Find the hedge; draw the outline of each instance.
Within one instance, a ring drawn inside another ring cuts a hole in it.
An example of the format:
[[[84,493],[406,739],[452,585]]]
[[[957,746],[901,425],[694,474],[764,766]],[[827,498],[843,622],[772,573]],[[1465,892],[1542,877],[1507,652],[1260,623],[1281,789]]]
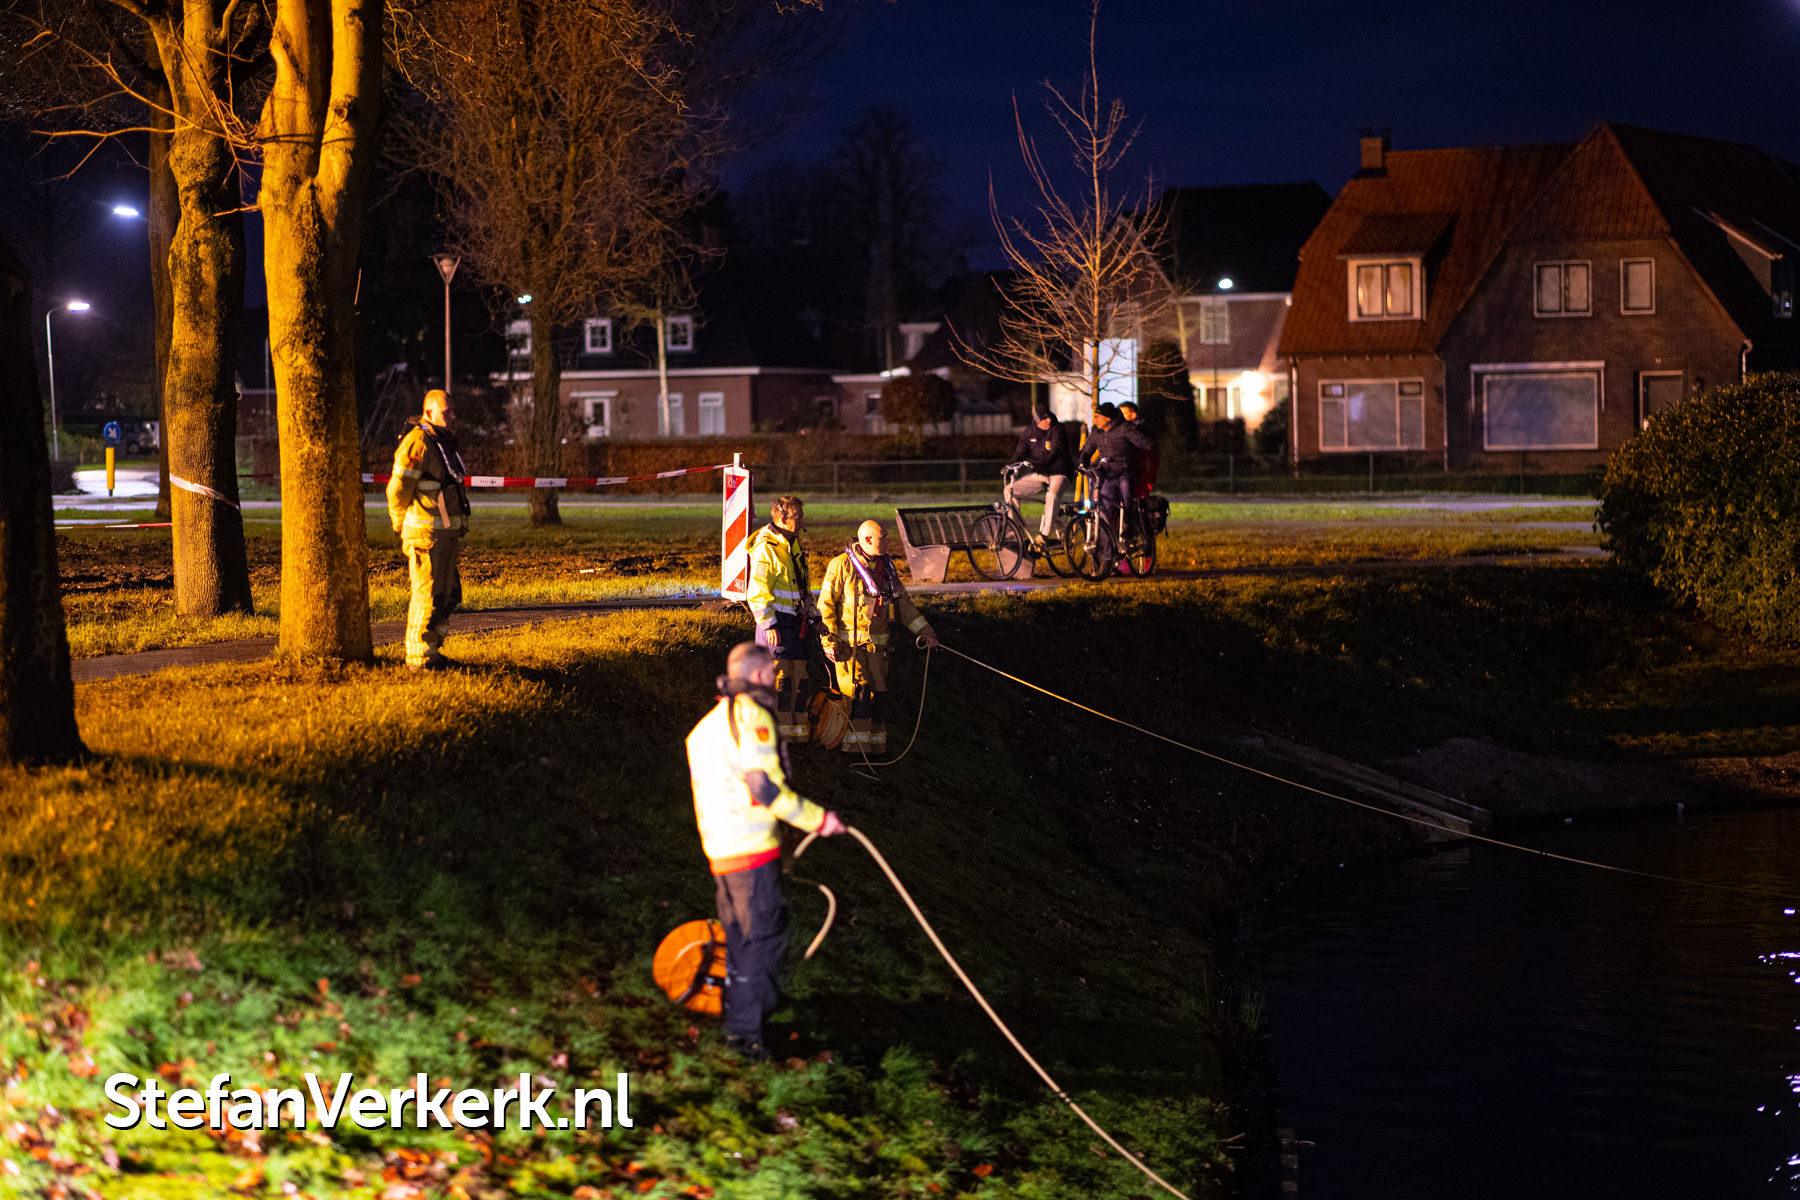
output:
[[[1610,456],[1601,484],[1598,525],[1618,564],[1696,606],[1709,617],[1771,641],[1800,642],[1800,375],[1765,374],[1697,396],[1657,415],[1645,430]]]

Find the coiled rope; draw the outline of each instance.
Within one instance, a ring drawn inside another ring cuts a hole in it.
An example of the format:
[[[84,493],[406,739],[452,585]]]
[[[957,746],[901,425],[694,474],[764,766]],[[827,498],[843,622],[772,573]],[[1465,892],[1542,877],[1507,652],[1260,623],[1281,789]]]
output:
[[[1186,1194],[1176,1188],[1123,1146],[1076,1103],[1030,1053],[1008,1027],[945,945],[888,862],[866,835],[854,826],[846,826],[845,831],[860,843],[885,875],[940,955],[1000,1032],[1053,1093],[1101,1138],[1147,1177],[1181,1200],[1189,1200]],[[827,896],[829,904],[826,922],[805,953],[809,959],[828,933],[836,906],[829,889],[817,884]],[[795,849],[794,859],[798,859],[820,835],[813,831]]]
[[[868,778],[877,778],[873,769],[893,766],[903,759],[916,742],[921,727],[929,679],[931,656],[934,647],[925,643],[923,638],[919,638],[918,645],[925,650],[926,655],[921,678],[919,708],[916,716],[914,731],[905,748],[893,758],[879,763],[870,761],[866,749],[859,747],[862,753],[863,767],[854,769]]]

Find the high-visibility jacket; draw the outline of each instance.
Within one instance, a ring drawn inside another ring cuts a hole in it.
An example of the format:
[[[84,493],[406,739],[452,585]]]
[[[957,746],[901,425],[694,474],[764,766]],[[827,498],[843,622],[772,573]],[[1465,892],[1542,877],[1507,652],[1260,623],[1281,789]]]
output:
[[[761,622],[776,614],[799,615],[809,607],[811,601],[807,559],[797,534],[790,534],[769,523],[757,531],[750,543],[750,577],[746,598],[755,620]]]
[[[703,849],[716,876],[752,869],[780,857],[776,822],[782,821],[809,832],[820,828],[826,810],[795,793],[787,779],[775,715],[748,695],[725,696],[693,729],[686,740],[696,818]],[[761,770],[778,791],[766,804],[753,795],[745,777]]]
[[[864,645],[883,647],[889,642],[889,630],[897,617],[915,636],[931,629],[929,622],[920,614],[895,575],[885,581],[891,585],[891,595],[871,594],[863,578],[852,564],[850,556],[861,552],[851,548],[835,558],[828,565],[820,590],[818,605],[823,632],[852,648]],[[884,579],[876,570],[892,573],[890,564],[881,563],[869,568],[878,580]]]
[[[465,470],[453,438],[417,419],[410,423],[397,448],[386,493],[390,523],[400,525],[402,536],[440,531],[467,532],[470,507],[464,487]]]

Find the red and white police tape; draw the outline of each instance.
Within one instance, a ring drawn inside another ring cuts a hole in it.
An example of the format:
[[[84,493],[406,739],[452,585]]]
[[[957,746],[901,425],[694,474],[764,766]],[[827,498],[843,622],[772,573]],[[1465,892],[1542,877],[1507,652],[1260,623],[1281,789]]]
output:
[[[691,474],[725,470],[732,464],[718,464],[709,466],[691,467],[640,475],[619,477],[534,477],[468,476],[463,482],[470,488],[491,489],[521,487],[579,487],[615,485],[679,477]],[[364,483],[386,483],[392,476],[364,473],[361,478]]]

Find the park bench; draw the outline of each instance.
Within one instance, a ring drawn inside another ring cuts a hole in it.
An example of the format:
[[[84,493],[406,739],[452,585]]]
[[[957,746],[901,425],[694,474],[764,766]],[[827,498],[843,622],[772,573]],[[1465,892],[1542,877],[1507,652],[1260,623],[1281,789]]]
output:
[[[905,556],[914,583],[939,583],[945,579],[950,555],[970,549],[977,519],[997,511],[994,504],[927,507],[895,508],[896,519]],[[1031,563],[1028,555],[1015,578],[1030,578]]]

